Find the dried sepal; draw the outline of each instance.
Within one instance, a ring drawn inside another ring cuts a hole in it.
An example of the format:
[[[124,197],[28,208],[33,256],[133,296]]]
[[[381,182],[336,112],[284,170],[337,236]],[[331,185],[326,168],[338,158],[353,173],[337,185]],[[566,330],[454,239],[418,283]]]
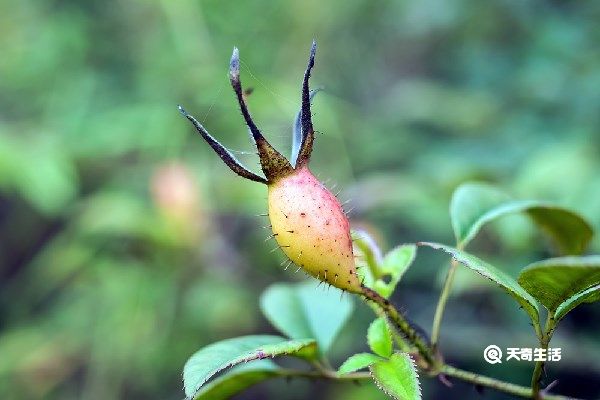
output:
[[[293,134],[292,149],[290,161],[292,165],[296,165],[301,146],[303,141],[302,118],[302,109],[300,109],[296,115],[293,124]],[[322,88],[318,88],[310,91],[309,101],[313,102],[312,101],[318,92],[322,90]]]
[[[301,123],[302,133],[302,141],[297,159],[295,165],[295,169],[308,164],[312,153],[314,138],[314,130],[312,120],[309,81],[311,72],[314,65],[316,50],[316,42],[313,41],[310,52],[308,64],[304,76],[302,87]]]
[[[241,112],[248,127],[249,128],[258,151],[261,167],[269,183],[273,182],[279,177],[288,175],[294,170],[288,160],[271,145],[262,134],[254,122],[249,112],[246,104],[240,79],[239,62],[239,52],[237,48],[234,48],[230,63],[229,75],[231,84],[237,97]]]
[[[178,106],[179,112],[191,122],[198,132],[229,168],[238,175],[250,180],[262,183],[267,184],[267,179],[253,173],[246,168],[236,159],[232,153],[210,134],[208,132],[196,118],[186,112],[182,106]]]

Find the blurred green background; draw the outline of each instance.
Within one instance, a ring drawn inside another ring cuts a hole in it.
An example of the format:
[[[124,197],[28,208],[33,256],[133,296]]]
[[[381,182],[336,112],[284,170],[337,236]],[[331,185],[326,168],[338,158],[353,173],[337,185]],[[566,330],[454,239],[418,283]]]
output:
[[[342,199],[351,199],[352,224],[368,229],[386,250],[402,242],[429,240],[453,243],[447,207],[453,189],[462,181],[481,180],[496,183],[517,197],[552,200],[581,212],[598,231],[600,222],[600,1],[362,1],[356,0],[316,1],[41,1],[0,2],[0,395],[4,399],[183,399],[181,372],[185,360],[197,349],[213,341],[243,334],[275,332],[258,311],[258,296],[271,282],[299,280],[303,275],[281,270],[282,256],[268,252],[275,244],[264,242],[265,187],[234,176],[176,111],[180,103],[255,171],[259,168],[228,82],[227,67],[233,45],[240,47],[243,84],[255,89],[248,101],[256,120],[268,138],[287,154],[291,141],[291,121],[299,106],[300,83],[312,38],[319,44],[312,85],[326,88],[314,101],[314,122],[319,133],[311,168],[324,180],[337,183]],[[460,275],[443,324],[442,347],[448,360],[460,366],[527,385],[533,366],[527,363],[489,366],[482,361],[482,350],[491,343],[504,347],[535,347],[534,335],[525,315],[498,289],[467,273]],[[600,306],[585,305],[572,312],[560,326],[552,344],[563,349],[562,361],[548,366],[549,380],[559,379],[558,392],[589,398],[600,396]],[[485,230],[470,250],[514,274],[529,262],[554,254],[547,241],[523,218],[511,216]],[[422,249],[393,299],[428,331],[448,259]],[[272,381],[253,388],[238,399],[384,399],[372,385]],[[335,366],[352,352],[366,349],[365,330],[371,316],[362,302],[357,302],[357,311],[335,345],[333,355]],[[477,398],[474,388],[456,381],[453,390],[424,378],[424,398]],[[588,252],[600,253],[600,240],[596,238]],[[488,391],[485,398],[508,398]]]

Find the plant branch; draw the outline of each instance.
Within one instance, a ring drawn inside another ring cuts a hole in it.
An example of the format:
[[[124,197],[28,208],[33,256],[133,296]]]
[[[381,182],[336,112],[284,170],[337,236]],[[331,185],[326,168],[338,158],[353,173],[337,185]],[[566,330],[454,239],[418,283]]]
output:
[[[448,365],[444,365],[441,370],[441,373],[473,384],[490,388],[513,395],[526,398],[533,398],[534,394],[533,389],[523,386],[513,384],[460,369]],[[575,400],[572,398],[559,395],[541,394],[540,392],[540,399],[549,400]]]
[[[435,312],[433,321],[432,330],[431,341],[433,349],[437,350],[440,331],[441,324],[446,304],[450,294],[456,270],[458,266],[458,262],[453,258],[444,282],[443,288],[438,301]]]
[[[282,369],[277,372],[277,374],[283,377],[297,377],[315,379],[325,379],[341,381],[354,381],[358,380],[371,379],[370,373],[366,372],[355,372],[342,375],[338,374],[336,371],[319,369],[321,370],[305,371],[289,369]]]
[[[432,376],[449,376],[484,387],[521,397],[539,400],[574,400],[574,398],[557,395],[546,394],[544,390],[540,390],[539,380],[544,363],[537,363],[531,388],[503,381],[460,369],[444,363],[441,356],[432,346],[423,334],[416,328],[397,310],[393,304],[370,288],[363,287],[363,295],[378,305],[383,313],[417,350],[421,358],[427,363],[423,367],[421,363],[417,364]],[[546,325],[546,330],[543,336],[542,347],[547,348],[555,326],[554,316],[550,312]]]
[[[540,345],[544,350],[545,354],[547,355],[548,346],[556,326],[556,322],[553,313],[549,311],[548,313],[544,330],[540,338]],[[545,362],[543,361],[537,361],[533,372],[532,377],[531,385],[533,393],[533,397],[536,399],[540,399],[543,397],[540,395],[541,389],[541,380]]]
[[[440,369],[440,374],[474,384],[475,385],[485,387],[516,396],[526,398],[533,398],[534,394],[531,388],[506,382],[460,369],[449,365],[443,365]],[[371,379],[370,373],[366,372],[357,372],[341,375],[335,371],[321,368],[317,368],[317,370],[309,371],[304,371],[288,369],[280,370],[278,374],[284,377],[300,377],[312,379],[324,379],[342,381],[353,381]],[[542,390],[539,394],[541,400],[576,400],[575,398],[558,395],[544,394]]]
[[[476,385],[485,387],[524,398],[533,398],[533,393],[532,389],[527,387],[509,383],[492,378],[467,371],[447,365],[443,365],[439,372],[449,377],[453,377]],[[320,368],[316,370],[306,371],[287,369],[278,370],[278,376],[294,378],[295,377],[313,379],[324,379],[338,381],[354,381],[371,379],[370,373],[366,372],[356,372],[340,375],[336,371]],[[576,400],[572,398],[559,395],[541,394],[540,399],[547,400]]]
[[[395,342],[400,350],[408,353],[415,349],[409,343],[405,339],[403,335],[399,333],[397,329],[389,329]],[[375,314],[379,317],[388,320],[387,315],[381,308],[378,304],[369,304]]]
[[[380,295],[375,291],[367,287],[363,286],[363,294],[367,299],[372,301],[378,305],[385,314],[388,319],[408,340],[412,344],[416,347],[420,355],[427,364],[428,370],[435,369],[438,362],[427,338],[422,335],[406,318],[402,313],[397,310],[391,302]]]

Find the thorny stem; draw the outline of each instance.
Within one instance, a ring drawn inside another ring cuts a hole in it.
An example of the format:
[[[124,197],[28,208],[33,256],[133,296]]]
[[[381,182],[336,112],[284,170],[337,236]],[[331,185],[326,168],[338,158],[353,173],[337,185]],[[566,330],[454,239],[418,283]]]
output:
[[[367,287],[363,287],[363,294],[367,299],[376,303],[382,310],[394,326],[407,338],[409,342],[415,346],[423,360],[427,363],[428,369],[435,368],[437,363],[435,355],[428,341],[394,306],[392,303],[380,295],[375,291]]]
[[[533,394],[532,389],[524,386],[509,383],[492,378],[467,371],[447,365],[443,365],[439,371],[446,376],[456,378],[482,387],[486,387],[523,398],[532,398]],[[341,375],[335,371],[321,368],[317,368],[317,370],[311,371],[304,371],[284,369],[279,371],[277,374],[283,377],[297,377],[313,379],[325,379],[341,381],[355,381],[371,379],[370,373],[366,372],[357,372]],[[573,398],[557,395],[543,394],[541,398],[544,400],[577,400]]]
[[[391,329],[391,333],[394,340],[400,350],[404,352],[409,352],[413,349],[410,345],[405,339],[403,335],[399,333],[396,329]],[[385,313],[378,305],[374,305],[373,308],[377,316],[381,318],[386,319],[387,317]]]
[[[543,369],[543,362],[536,364],[531,388],[506,382],[475,373],[459,369],[444,363],[441,356],[421,333],[397,310],[393,304],[370,288],[363,287],[363,295],[378,305],[383,313],[417,350],[422,360],[426,362],[425,367],[418,363],[426,372],[433,376],[453,377],[483,387],[487,387],[499,391],[521,397],[539,400],[576,400],[571,397],[547,394],[544,390],[540,390],[539,378]],[[547,348],[555,326],[554,316],[549,313],[541,347]]]
[[[533,390],[527,387],[506,382],[460,369],[449,365],[441,366],[440,373],[448,377],[453,377],[478,386],[485,387],[523,398],[533,398]],[[335,371],[318,367],[315,371],[304,371],[285,369],[278,371],[278,375],[291,378],[296,377],[315,379],[325,379],[341,381],[356,381],[370,379],[371,377],[370,373],[364,372],[357,372],[341,375]],[[540,399],[547,400],[577,400],[573,398],[560,395],[540,394]]]

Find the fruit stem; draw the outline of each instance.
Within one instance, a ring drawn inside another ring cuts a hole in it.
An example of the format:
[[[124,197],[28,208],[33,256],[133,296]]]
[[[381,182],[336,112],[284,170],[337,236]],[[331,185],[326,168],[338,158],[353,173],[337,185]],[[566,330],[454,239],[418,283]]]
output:
[[[362,294],[367,299],[372,301],[378,305],[396,328],[407,338],[410,343],[414,345],[423,359],[426,363],[429,371],[435,371],[438,363],[427,338],[420,333],[418,328],[414,327],[401,312],[397,310],[391,302],[380,295],[375,291],[363,285],[362,290]]]

